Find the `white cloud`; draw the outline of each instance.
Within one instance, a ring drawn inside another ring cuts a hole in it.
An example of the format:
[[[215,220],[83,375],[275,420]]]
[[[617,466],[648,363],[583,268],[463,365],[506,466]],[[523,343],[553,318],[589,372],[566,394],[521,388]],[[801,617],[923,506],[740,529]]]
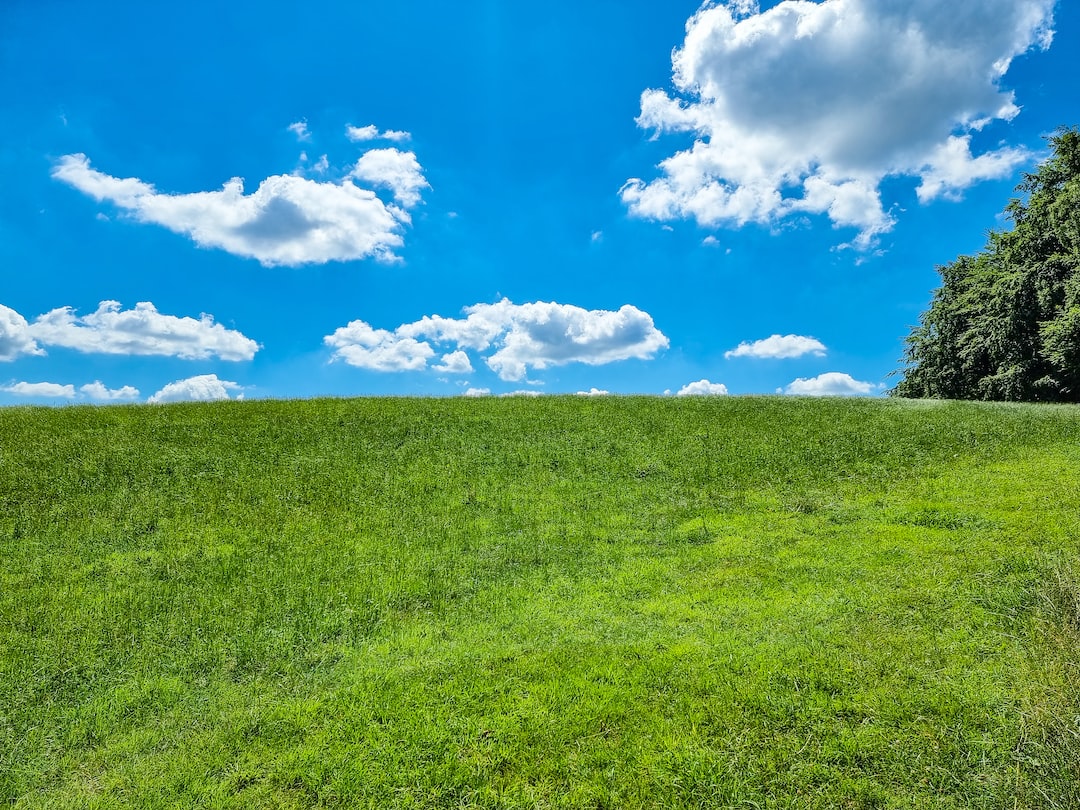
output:
[[[433,367],[438,372],[450,374],[463,374],[472,373],[474,369],[468,356],[464,351],[457,350],[443,356],[441,364]]]
[[[978,180],[1007,176],[1027,155],[1023,150],[1004,148],[972,156],[969,135],[994,120],[1009,120],[1019,112],[1013,93],[1000,86],[1013,57],[1050,44],[1054,0],[986,0],[953,5],[934,0],[827,0],[820,2],[784,1],[762,12],[749,0],[705,4],[687,23],[686,41],[673,55],[674,97],[661,90],[644,91],[638,124],[657,133],[693,133],[694,145],[662,161],[658,179],[629,179],[620,193],[634,215],[656,220],[693,219],[706,227],[775,222],[797,212],[828,215],[835,226],[857,228],[856,246],[867,250],[895,221],[882,205],[879,186],[886,176],[921,177],[920,201],[952,196]]]
[[[19,382],[4,387],[0,390],[21,396],[45,398],[56,398],[73,399],[76,395],[74,385],[64,385],[48,382],[35,383]]]
[[[490,389],[486,388],[468,388],[463,394],[462,396],[471,398],[484,397],[489,396],[491,393]]]
[[[104,384],[99,381],[81,386],[79,391],[91,399],[99,401],[133,400],[139,397],[140,393],[138,389],[131,386],[124,386],[119,389],[108,389]]]
[[[221,190],[183,194],[164,194],[137,178],[116,178],[91,168],[88,158],[81,153],[63,156],[53,169],[51,175],[100,201],[108,201],[130,212],[139,222],[156,224],[187,236],[202,247],[219,248],[238,256],[253,258],[266,266],[287,266],[373,258],[390,261],[396,259],[394,250],[403,244],[402,230],[412,219],[400,206],[383,202],[374,191],[356,186],[349,176],[338,182],[320,182],[293,175],[275,175],[262,180],[255,192],[246,195],[242,178],[232,178]],[[397,174],[391,173],[390,161],[376,155],[369,173],[392,190],[399,204],[408,207],[419,201],[419,189],[428,187],[413,153],[398,153]]]
[[[826,346],[813,337],[800,336],[791,334],[783,336],[775,334],[768,338],[750,342],[742,342],[735,349],[725,352],[725,358],[743,357],[777,359],[797,358],[809,354],[819,357],[824,357],[827,351]]]
[[[411,140],[411,133],[405,131],[393,130],[379,131],[375,125],[369,125],[362,127],[355,127],[350,125],[346,127],[346,137],[353,142],[360,142],[380,139],[396,142],[401,142]]]
[[[406,336],[425,337],[440,342],[450,341],[482,352],[494,346],[496,350],[485,358],[486,364],[504,380],[519,380],[525,378],[528,368],[540,369],[578,362],[590,365],[599,365],[633,358],[648,359],[669,345],[669,340],[656,328],[649,314],[627,304],[617,311],[593,310],[552,302],[540,302],[517,305],[504,298],[496,304],[478,304],[465,308],[466,318],[454,319],[433,316],[399,327],[398,332]]]
[[[333,359],[340,359],[352,366],[377,371],[413,371],[427,368],[428,360],[435,355],[434,349],[427,343],[381,329],[374,329],[363,320],[356,320],[338,329],[331,335],[324,338],[324,342],[335,350]]]
[[[811,396],[850,396],[867,395],[872,393],[880,387],[873,383],[858,381],[846,373],[829,372],[810,379],[799,378],[780,391],[788,395]]]
[[[25,355],[45,355],[44,351],[38,346],[24,317],[14,310],[0,304],[0,361],[10,361]]]
[[[287,131],[293,132],[299,142],[308,142],[312,139],[306,121],[299,121],[291,124],[287,127]]]
[[[500,397],[504,398],[515,397],[526,397],[533,398],[543,396],[543,392],[525,389],[523,390],[517,390],[500,394]]]
[[[242,391],[243,387],[234,382],[221,380],[214,374],[196,376],[167,384],[147,400],[151,403],[161,403],[185,401],[211,401],[232,399],[229,391]],[[241,393],[236,399],[243,398]]]
[[[523,380],[529,368],[540,369],[572,363],[598,365],[629,359],[649,359],[670,343],[655,326],[650,315],[627,304],[617,311],[587,310],[571,305],[541,302],[517,305],[505,299],[495,304],[479,304],[465,308],[466,318],[447,318],[436,314],[398,327],[392,332],[373,328],[364,321],[354,321],[323,340],[335,350],[333,357],[362,368],[387,371],[422,370],[436,353],[431,343],[456,345],[457,350],[443,356],[443,364],[435,369],[446,372],[451,361],[459,364],[465,348],[486,353],[485,363],[505,381]]]
[[[626,304],[616,312],[583,309],[575,306],[542,302],[517,306],[505,300],[495,305],[477,305],[469,309],[470,316],[493,317],[505,327],[499,349],[487,358],[487,365],[504,380],[519,380],[525,377],[528,368],[542,369],[574,362],[597,365],[633,358],[646,360],[669,345],[668,339],[656,328],[650,315]]]
[[[610,391],[598,389],[594,387],[587,391],[580,391],[576,392],[576,395],[581,396],[595,397],[596,396],[606,396],[610,395]]]
[[[960,199],[960,192],[979,181],[1009,176],[1017,166],[1025,161],[1028,156],[1024,150],[1005,148],[973,158],[970,146],[971,135],[960,137],[952,136],[936,149],[930,157],[920,185],[916,190],[919,201],[927,202],[939,196],[955,200]]]
[[[170,356],[186,359],[204,359],[212,357],[235,361],[252,359],[260,345],[239,332],[215,323],[211,315],[204,314],[198,319],[160,314],[151,302],[138,302],[134,309],[122,310],[118,301],[102,301],[95,313],[79,317],[71,307],[61,307],[39,316],[29,328],[29,334],[41,344],[75,349],[85,353]]]
[[[710,382],[707,378],[699,381],[690,383],[686,385],[677,392],[677,396],[719,396],[728,395],[728,388],[723,384]]]
[[[379,138],[379,129],[374,125],[369,125],[362,127],[356,127],[349,125],[346,128],[346,137],[353,142],[357,142],[373,140]]]
[[[403,152],[395,148],[370,150],[361,156],[351,173],[353,177],[370,183],[377,187],[388,188],[398,202],[407,207],[412,207],[419,203],[421,189],[431,188],[423,176],[421,168],[413,152]]]

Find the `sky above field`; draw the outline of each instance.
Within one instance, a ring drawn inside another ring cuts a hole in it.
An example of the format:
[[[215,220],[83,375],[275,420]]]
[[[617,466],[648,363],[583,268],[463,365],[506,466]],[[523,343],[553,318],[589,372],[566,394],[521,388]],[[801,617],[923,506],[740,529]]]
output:
[[[1080,15],[1075,4],[1041,0],[846,0],[709,3],[646,0],[304,2],[2,0],[0,9],[0,404],[136,402],[226,398],[542,393],[882,395],[894,382],[905,338],[939,282],[935,267],[981,248],[1022,176],[1046,155],[1045,135],[1080,122]]]

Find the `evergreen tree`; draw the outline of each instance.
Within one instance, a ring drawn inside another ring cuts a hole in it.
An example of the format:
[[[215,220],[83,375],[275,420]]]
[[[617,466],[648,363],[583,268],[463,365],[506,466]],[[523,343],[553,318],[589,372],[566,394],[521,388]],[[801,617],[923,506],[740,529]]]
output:
[[[906,342],[904,377],[890,394],[905,397],[993,400],[1080,402],[1080,132],[1075,129],[1063,129],[1049,139],[1053,154],[1017,187],[1027,194],[1026,202],[1014,198],[1005,209],[1013,224],[1012,230],[991,233],[985,248],[975,256],[962,256],[939,270],[943,283]]]

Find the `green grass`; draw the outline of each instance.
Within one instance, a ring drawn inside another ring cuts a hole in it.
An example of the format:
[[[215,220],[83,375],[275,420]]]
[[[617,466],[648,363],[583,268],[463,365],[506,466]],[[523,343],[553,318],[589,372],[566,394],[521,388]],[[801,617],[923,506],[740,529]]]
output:
[[[497,400],[345,400],[0,410],[0,802],[15,808],[207,807],[926,808],[1080,808],[1080,411],[1075,408],[767,398],[544,398]]]

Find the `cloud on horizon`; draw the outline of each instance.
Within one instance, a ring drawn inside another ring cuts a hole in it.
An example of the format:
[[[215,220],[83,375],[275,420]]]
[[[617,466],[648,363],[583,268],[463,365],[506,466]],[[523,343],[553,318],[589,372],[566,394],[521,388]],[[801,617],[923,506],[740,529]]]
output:
[[[881,386],[868,382],[858,381],[848,374],[837,372],[827,372],[813,378],[798,378],[783,389],[778,389],[777,393],[799,396],[863,396],[872,394],[879,390]]]
[[[361,319],[350,323],[323,339],[334,350],[333,357],[354,366],[379,371],[422,371],[436,352],[432,344],[456,347],[435,370],[448,371],[451,356],[463,368],[459,355],[468,349],[485,354],[484,362],[506,382],[524,379],[529,369],[539,370],[571,363],[598,365],[629,359],[649,359],[670,344],[667,337],[657,330],[650,315],[628,304],[616,311],[590,310],[564,304],[539,302],[517,305],[505,299],[495,304],[478,304],[464,308],[465,318],[428,316],[390,331],[375,329]]]
[[[944,4],[937,0],[826,0],[814,3],[786,0],[762,12],[755,1],[733,0],[704,6],[687,21],[685,42],[672,55],[674,94],[653,88],[642,93],[639,126],[655,133],[692,133],[694,145],[661,161],[656,179],[630,178],[620,192],[632,215],[659,221],[693,219],[702,227],[740,227],[748,223],[774,224],[794,214],[826,214],[836,227],[856,228],[855,248],[870,249],[896,222],[882,206],[880,184],[887,176],[919,177],[918,198],[924,203],[940,197],[956,200],[964,189],[982,180],[1005,177],[1031,156],[1023,149],[1004,146],[975,156],[971,136],[993,121],[1009,121],[1020,112],[1013,93],[1000,86],[1013,58],[1032,50],[1050,47],[1054,0],[997,0]]]
[[[699,381],[690,383],[686,385],[677,392],[676,396],[722,396],[730,394],[725,384],[717,383],[712,383],[707,379],[703,379]]]
[[[140,395],[140,391],[132,386],[124,386],[119,389],[108,389],[100,380],[81,386],[79,391],[90,399],[97,401],[109,401],[136,400]]]
[[[200,375],[170,383],[148,398],[148,403],[162,403],[188,401],[213,401],[235,399],[243,399],[242,393],[235,397],[229,395],[231,391],[243,391],[243,387],[234,382],[219,379],[216,374]]]
[[[752,342],[742,342],[735,349],[725,352],[724,357],[728,359],[740,357],[748,357],[758,359],[789,359],[801,357],[807,354],[811,354],[818,357],[826,357],[827,350],[824,344],[812,337],[801,336],[792,334],[783,336],[775,334],[770,337]]]

